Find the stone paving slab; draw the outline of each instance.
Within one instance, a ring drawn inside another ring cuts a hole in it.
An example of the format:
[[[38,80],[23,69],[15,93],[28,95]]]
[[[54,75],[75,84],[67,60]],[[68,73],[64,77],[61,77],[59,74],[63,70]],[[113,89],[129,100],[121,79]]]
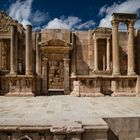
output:
[[[55,124],[69,124],[75,122],[80,123],[86,126],[88,124],[92,126],[93,125],[106,125],[106,124],[101,118],[125,117],[140,117],[140,98],[138,97],[93,97],[95,98],[87,97],[77,97],[71,96],[67,95],[69,96],[49,96],[27,97],[7,97],[1,96],[0,99],[0,125],[34,125],[38,125],[43,126],[41,125],[49,126]]]

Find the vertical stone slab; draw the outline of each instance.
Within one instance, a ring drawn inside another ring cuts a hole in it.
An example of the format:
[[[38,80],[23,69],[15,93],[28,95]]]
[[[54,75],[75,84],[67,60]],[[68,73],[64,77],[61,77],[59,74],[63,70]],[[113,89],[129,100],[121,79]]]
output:
[[[26,75],[32,75],[32,26],[30,25],[26,25],[26,50],[25,54],[26,53],[25,58],[26,66],[25,64],[26,71],[25,69]]]

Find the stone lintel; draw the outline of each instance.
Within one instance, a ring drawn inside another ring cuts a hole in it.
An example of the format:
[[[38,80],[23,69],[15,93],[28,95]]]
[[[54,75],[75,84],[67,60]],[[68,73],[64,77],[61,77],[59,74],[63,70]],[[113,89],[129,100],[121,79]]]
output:
[[[113,16],[113,20],[117,20],[121,21],[128,20],[133,20],[131,19],[136,20],[137,16],[137,14],[129,13],[113,13],[112,16]]]

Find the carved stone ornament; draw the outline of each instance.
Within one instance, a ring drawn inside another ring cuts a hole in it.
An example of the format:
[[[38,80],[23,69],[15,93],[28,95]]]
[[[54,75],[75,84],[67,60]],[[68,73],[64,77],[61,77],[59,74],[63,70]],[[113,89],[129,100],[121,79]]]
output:
[[[0,11],[0,32],[10,32],[10,29],[11,25],[17,25],[17,27],[21,28],[19,29],[24,29],[22,25],[20,24],[15,20],[14,20],[4,12],[2,11]]]

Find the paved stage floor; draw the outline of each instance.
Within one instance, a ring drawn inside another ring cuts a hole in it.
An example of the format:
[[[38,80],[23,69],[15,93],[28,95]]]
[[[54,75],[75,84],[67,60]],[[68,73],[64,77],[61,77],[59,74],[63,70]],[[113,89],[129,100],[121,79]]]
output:
[[[51,125],[52,123],[63,122],[80,122],[85,123],[83,122],[89,123],[93,121],[97,123],[100,117],[101,118],[126,117],[140,117],[140,98],[138,97],[91,97],[93,98],[87,97],[77,97],[71,96],[67,95],[69,96],[49,96],[27,97],[7,97],[1,96],[0,99],[0,124],[3,125],[14,125],[18,124],[25,125],[31,124],[29,125],[40,125],[46,123],[44,124]],[[98,118],[97,120],[95,119]],[[100,122],[101,124],[101,119]]]

